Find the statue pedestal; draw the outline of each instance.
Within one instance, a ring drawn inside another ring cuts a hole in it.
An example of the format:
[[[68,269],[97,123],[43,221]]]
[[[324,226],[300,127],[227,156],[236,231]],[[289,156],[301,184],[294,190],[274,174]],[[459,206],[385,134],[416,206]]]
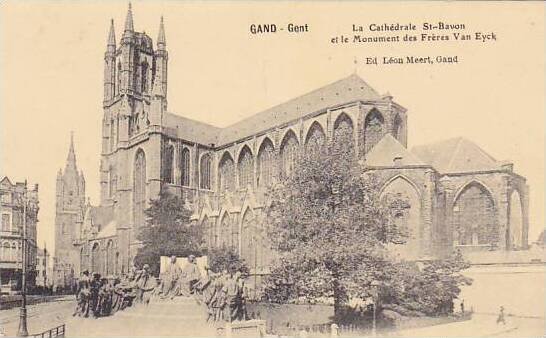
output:
[[[238,321],[225,324],[225,337],[264,337],[266,334],[266,320],[249,320],[245,321]]]

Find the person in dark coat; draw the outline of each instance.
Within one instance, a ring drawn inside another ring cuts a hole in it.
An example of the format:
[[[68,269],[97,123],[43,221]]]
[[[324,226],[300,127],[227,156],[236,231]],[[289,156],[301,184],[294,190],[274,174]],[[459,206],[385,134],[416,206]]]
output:
[[[93,272],[93,278],[90,283],[90,309],[93,313],[93,317],[97,318],[101,315],[100,314],[99,291],[101,286],[101,278],[100,274],[95,272],[94,274]]]
[[[90,283],[89,272],[86,270],[84,270],[78,282],[78,288],[76,294],[77,304],[75,312],[74,311],[73,316],[81,316],[88,317],[89,312],[90,294]]]

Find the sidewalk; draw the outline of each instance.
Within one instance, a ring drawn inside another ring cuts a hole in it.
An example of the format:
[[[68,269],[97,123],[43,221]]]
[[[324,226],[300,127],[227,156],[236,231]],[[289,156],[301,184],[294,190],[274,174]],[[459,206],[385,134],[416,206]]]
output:
[[[516,330],[518,328],[516,323],[508,317],[506,324],[496,324],[496,316],[475,314],[471,320],[420,328],[399,331],[395,336],[406,337],[486,337],[499,335]]]

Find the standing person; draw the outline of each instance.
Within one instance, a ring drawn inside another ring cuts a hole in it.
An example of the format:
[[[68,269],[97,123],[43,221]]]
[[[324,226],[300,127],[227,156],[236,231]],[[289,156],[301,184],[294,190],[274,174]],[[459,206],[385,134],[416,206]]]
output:
[[[78,288],[76,294],[77,304],[75,312],[74,311],[73,316],[77,315],[87,317],[89,312],[90,289],[90,285],[89,272],[86,270],[84,270],[78,282]]]
[[[220,321],[229,317],[225,316],[226,299],[226,295],[224,287],[227,280],[227,271],[225,270],[216,277],[213,283],[214,292],[209,305],[211,309],[211,313],[214,321]],[[208,320],[211,316],[209,315]]]
[[[498,323],[496,324],[502,323],[504,326],[506,323],[505,318],[504,307],[502,306],[500,306],[499,315],[496,322]]]
[[[101,285],[100,274],[94,271],[93,276],[93,277],[90,283],[90,300],[89,305],[94,317],[96,318],[98,317],[100,313],[99,292]]]
[[[246,301],[248,297],[248,289],[245,284],[245,279],[242,273],[238,272],[238,287],[239,291],[238,302],[238,319],[241,320],[247,320],[248,318],[246,307]]]
[[[148,264],[144,264],[142,272],[139,279],[137,283],[137,287],[140,291],[138,295],[138,302],[143,304],[148,305],[152,294],[155,289],[157,285],[157,282],[154,276],[149,273],[150,268]]]
[[[231,273],[227,279],[225,283],[224,287],[226,298],[226,316],[230,322],[236,320],[238,315],[239,310],[238,298],[239,300],[239,287],[236,275],[236,273]]]
[[[178,286],[179,280],[182,274],[182,270],[178,264],[177,265],[177,260],[176,256],[171,256],[170,261],[163,275],[162,282],[162,298],[168,298],[173,299],[178,293]]]

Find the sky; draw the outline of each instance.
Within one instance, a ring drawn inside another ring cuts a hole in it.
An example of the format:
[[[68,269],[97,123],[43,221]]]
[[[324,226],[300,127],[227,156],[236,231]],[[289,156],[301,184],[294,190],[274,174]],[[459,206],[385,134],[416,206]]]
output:
[[[222,127],[356,72],[380,93],[389,92],[397,102],[408,109],[408,147],[460,136],[472,140],[496,159],[513,161],[515,172],[526,177],[530,186],[530,241],[534,241],[544,226],[544,6],[539,2],[470,3],[370,2],[231,2],[133,1],[135,30],[144,31],[156,40],[161,14],[164,18],[169,57],[168,90],[168,111]],[[104,55],[110,19],[114,18],[117,42],[121,37],[128,2],[121,1],[23,1],[1,1],[0,9],[0,175],[7,175],[12,180],[40,184],[40,207],[37,243],[52,248],[54,243],[55,185],[57,171],[64,167],[69,147],[70,131],[74,132],[77,165],[84,173],[91,202],[97,205],[99,198],[99,161],[101,133]],[[439,22],[465,23],[469,32],[495,32],[497,40],[493,42],[472,41],[464,43],[331,44],[332,37],[351,34],[352,24],[367,26],[371,24]],[[458,56],[459,64],[411,65],[365,65],[365,57],[404,56]],[[291,34],[286,31],[253,36],[248,29],[252,23],[274,23],[284,28],[290,23],[309,26],[309,33]]]

